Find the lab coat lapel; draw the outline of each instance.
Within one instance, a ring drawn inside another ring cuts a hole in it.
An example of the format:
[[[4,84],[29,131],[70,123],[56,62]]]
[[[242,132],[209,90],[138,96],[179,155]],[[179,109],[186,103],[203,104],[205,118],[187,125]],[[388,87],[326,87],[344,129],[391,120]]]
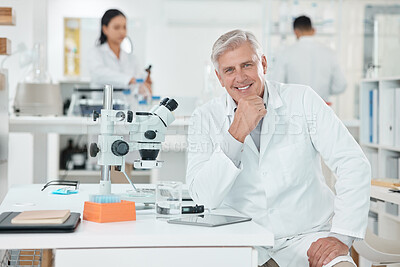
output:
[[[267,80],[267,88],[269,94],[267,108],[267,113],[264,118],[261,130],[260,145],[260,162],[275,132],[276,128],[276,123],[279,118],[276,109],[282,107],[282,100],[278,92],[278,88],[271,84]]]
[[[254,153],[256,153],[257,156],[259,156],[259,152],[254,142],[252,137],[250,136],[252,135],[248,135],[245,139],[245,140],[244,144],[248,146]]]
[[[275,131],[275,121],[277,114],[274,108],[273,107],[272,109],[270,105],[268,105],[267,110],[267,114],[264,118],[261,130],[260,145],[260,161],[263,156],[265,151],[268,146]]]

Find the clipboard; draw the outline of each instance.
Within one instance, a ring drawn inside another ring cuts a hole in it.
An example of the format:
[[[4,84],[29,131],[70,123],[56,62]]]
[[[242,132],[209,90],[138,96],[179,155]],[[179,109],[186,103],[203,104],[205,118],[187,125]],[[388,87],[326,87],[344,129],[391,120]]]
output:
[[[5,212],[0,214],[0,234],[2,233],[6,234],[11,233],[67,233],[74,232],[81,220],[80,217],[80,213],[71,212],[70,217],[62,224],[12,224],[11,220],[22,212]]]
[[[248,217],[231,216],[223,215],[209,214],[205,214],[203,215],[191,216],[180,218],[168,220],[168,223],[177,224],[191,225],[198,226],[213,227],[220,226],[237,223],[244,222],[252,220],[252,219]]]

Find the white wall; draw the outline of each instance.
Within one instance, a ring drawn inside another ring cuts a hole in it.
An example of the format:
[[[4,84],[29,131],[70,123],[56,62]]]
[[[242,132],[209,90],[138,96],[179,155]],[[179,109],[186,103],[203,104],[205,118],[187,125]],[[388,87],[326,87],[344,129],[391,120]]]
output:
[[[119,8],[127,15],[128,19],[143,21],[143,26],[147,30],[145,40],[133,40],[137,43],[146,43],[145,55],[140,55],[143,64],[153,64],[153,77],[155,94],[164,95],[196,96],[201,98],[205,85],[205,66],[210,63],[209,57],[212,45],[216,38],[222,33],[235,28],[240,28],[253,31],[262,43],[270,44],[276,48],[294,41],[294,37],[290,35],[283,42],[275,36],[270,36],[271,40],[262,40],[262,25],[266,20],[262,15],[263,1],[207,1],[191,0],[187,1],[171,0],[152,0],[148,1],[132,0],[102,0],[98,1],[90,0],[83,1],[75,0],[68,1],[54,0],[48,3],[48,42],[49,52],[52,56],[49,60],[49,68],[53,77],[56,81],[63,80],[63,17],[101,17],[105,10],[111,8]],[[346,92],[339,96],[333,98],[334,108],[341,119],[347,120],[354,119],[358,108],[355,103],[359,81],[362,77],[363,67],[363,29],[364,9],[367,4],[393,4],[399,1],[386,1],[377,0],[369,1],[342,1],[341,13],[338,9],[341,1],[323,1],[301,0],[296,10],[290,8],[288,16],[294,12],[311,15],[317,12],[310,7],[316,2],[324,14],[314,14],[316,17],[331,16],[335,19],[336,24],[335,34],[322,37],[323,41],[336,49],[348,81],[348,88]],[[274,22],[278,21],[284,1],[273,1],[266,13]],[[288,33],[292,32],[289,26]],[[270,47],[267,52],[272,52]]]
[[[17,84],[23,78],[27,70],[19,66],[19,54],[15,53],[17,49],[18,44],[24,43],[28,49],[32,48],[35,42],[40,42],[46,45],[47,32],[46,28],[47,22],[47,0],[2,0],[0,4],[3,7],[11,7],[15,10],[16,22],[16,26],[1,26],[0,31],[0,36],[9,38],[12,43],[12,55],[8,57],[4,64],[4,68],[8,69],[9,93],[9,109],[11,110]],[[33,142],[30,134],[16,134],[10,133],[9,138],[8,171],[8,185],[9,187],[15,184],[27,183],[32,181],[33,152],[32,147]],[[0,62],[6,57],[0,56]]]
[[[209,60],[212,44],[221,33],[234,28],[244,28],[254,31],[261,38],[261,18],[260,3],[256,1],[248,1],[245,6],[239,1],[228,2],[220,1],[182,1],[160,0],[142,1],[138,0],[98,1],[91,0],[83,1],[74,0],[68,1],[55,0],[49,1],[48,12],[48,42],[49,52],[52,56],[49,60],[49,69],[54,80],[63,80],[63,17],[96,17],[100,18],[108,8],[117,8],[124,12],[128,19],[143,21],[143,25],[146,29],[146,40],[133,40],[133,42],[144,42],[146,47],[145,55],[139,55],[145,65],[152,64],[152,74],[155,94],[164,95],[195,96],[201,96],[204,85],[204,69]],[[247,13],[253,16],[243,16],[243,12]]]
[[[8,171],[7,173],[8,165],[8,156],[9,136],[8,113],[8,98],[7,75],[7,71],[0,68],[0,75],[1,79],[0,84],[0,141],[0,203],[1,203],[6,194],[8,187]]]

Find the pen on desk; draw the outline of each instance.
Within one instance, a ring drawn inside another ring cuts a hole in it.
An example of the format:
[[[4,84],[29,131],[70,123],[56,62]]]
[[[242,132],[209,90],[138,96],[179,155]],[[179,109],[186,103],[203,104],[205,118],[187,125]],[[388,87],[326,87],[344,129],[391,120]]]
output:
[[[392,192],[396,193],[400,193],[400,189],[396,188],[390,188],[389,191]]]

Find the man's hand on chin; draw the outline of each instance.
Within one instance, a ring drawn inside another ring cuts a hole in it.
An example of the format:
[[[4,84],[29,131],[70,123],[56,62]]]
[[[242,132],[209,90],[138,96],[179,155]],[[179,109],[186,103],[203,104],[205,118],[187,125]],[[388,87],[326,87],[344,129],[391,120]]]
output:
[[[229,129],[229,133],[237,140],[243,143],[245,139],[258,124],[261,119],[266,115],[267,111],[262,98],[256,95],[243,98],[239,100],[238,105],[233,122]]]
[[[334,259],[339,256],[348,255],[349,247],[334,237],[327,237],[325,238],[321,238],[316,241],[312,243],[308,251],[307,250],[307,255],[309,259],[309,267],[321,267],[327,264]]]

